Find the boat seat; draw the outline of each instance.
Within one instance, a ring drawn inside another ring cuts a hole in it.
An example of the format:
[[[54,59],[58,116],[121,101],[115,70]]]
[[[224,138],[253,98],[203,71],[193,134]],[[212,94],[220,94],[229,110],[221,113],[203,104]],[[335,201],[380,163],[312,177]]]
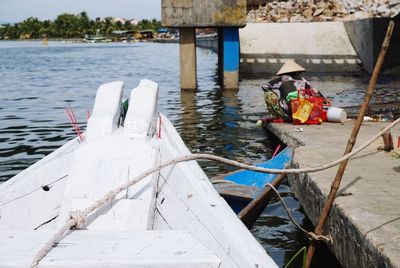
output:
[[[138,86],[131,91],[129,102],[129,107],[125,118],[124,125],[124,131],[125,135],[130,136],[152,136],[155,132],[156,128],[157,116],[158,88],[158,84],[150,80],[143,79]]]
[[[75,152],[64,193],[64,197],[57,222],[58,226],[64,224],[68,218],[69,210],[83,209],[112,190],[157,164],[157,152],[152,148],[152,144],[127,137],[120,132],[113,135],[82,143]],[[96,212],[99,217],[92,224],[88,224],[87,228],[99,230],[123,230],[127,231],[140,230],[146,230],[151,224],[154,211],[154,197],[155,193],[154,182],[158,174],[154,173],[127,190],[119,194],[114,201]]]
[[[94,267],[110,268],[115,267],[145,267],[149,268],[164,267],[175,267],[179,268],[188,267],[219,267],[222,261],[211,251],[194,238],[189,232],[179,231],[153,231],[131,232],[104,232],[81,230],[77,230],[70,233],[54,246],[39,264],[40,268],[53,267],[83,267],[87,268]],[[29,267],[34,256],[54,233],[50,231],[33,231],[29,232],[15,231],[0,231],[0,248],[1,256],[0,268]]]
[[[101,85],[97,91],[94,105],[92,113],[89,119],[87,124],[86,139],[89,140],[95,139],[104,136],[109,135],[118,128],[119,121],[120,117],[121,107],[121,101],[123,90],[123,81],[116,81]]]
[[[83,228],[88,230],[105,231],[111,230],[116,231],[131,231],[148,230],[151,224],[150,217],[149,203],[148,199],[152,197],[153,188],[147,187],[144,193],[141,194],[140,198],[134,199],[119,199],[107,204],[101,208],[100,208],[88,216],[84,227]],[[65,199],[59,214],[59,220],[57,223],[57,228],[61,228],[65,223],[69,217],[70,211],[81,210],[81,211],[95,203],[96,199]]]

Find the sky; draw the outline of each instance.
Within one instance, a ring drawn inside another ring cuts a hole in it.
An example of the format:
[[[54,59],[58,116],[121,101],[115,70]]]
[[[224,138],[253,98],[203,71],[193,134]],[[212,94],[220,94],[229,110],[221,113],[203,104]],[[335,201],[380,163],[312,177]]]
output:
[[[76,14],[86,10],[90,18],[94,19],[97,17],[105,17],[109,16],[114,17],[141,19],[151,19],[153,18],[160,19],[161,15],[161,0],[0,0],[0,23],[10,22],[9,23],[19,22],[29,17],[36,17],[40,19],[55,19],[60,13],[72,13]]]

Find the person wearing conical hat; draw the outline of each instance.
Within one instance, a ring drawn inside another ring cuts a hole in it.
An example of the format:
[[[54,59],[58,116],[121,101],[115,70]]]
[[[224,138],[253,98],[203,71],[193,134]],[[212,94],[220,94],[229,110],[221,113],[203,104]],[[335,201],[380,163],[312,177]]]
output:
[[[271,80],[262,86],[264,93],[264,97],[268,110],[274,118],[281,118],[285,121],[289,121],[291,118],[290,104],[286,101],[286,96],[291,92],[296,91],[300,89],[306,89],[310,88],[310,83],[299,74],[307,70],[298,64],[293,60],[287,60],[277,73],[278,77]]]
[[[277,75],[280,75],[294,73],[300,73],[305,71],[306,69],[301,66],[298,64],[293,60],[289,59],[290,60],[287,60],[277,73]]]

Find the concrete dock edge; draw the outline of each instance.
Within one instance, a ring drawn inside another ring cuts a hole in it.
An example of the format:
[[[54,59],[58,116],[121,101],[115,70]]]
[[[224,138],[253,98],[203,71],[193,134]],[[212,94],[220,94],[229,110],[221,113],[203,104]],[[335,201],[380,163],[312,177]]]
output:
[[[387,211],[391,211],[390,218],[394,216],[394,220],[388,220],[378,212],[376,216],[372,214],[373,210],[368,209],[372,201],[365,201],[366,208],[363,207],[364,198],[369,198],[367,192],[366,195],[358,194],[370,184],[368,177],[368,171],[356,170],[361,167],[350,163],[352,171],[346,171],[348,179],[343,181],[339,193],[327,222],[324,234],[331,233],[334,243],[328,246],[343,267],[400,267],[398,254],[400,241],[398,232],[400,216],[398,208],[393,212],[393,203],[387,207]],[[337,166],[326,172],[296,175],[292,174],[288,176],[288,181],[294,194],[302,205],[307,215],[314,225],[318,223],[319,216],[330,189],[330,183],[336,174]],[[318,151],[315,146],[320,144],[324,139],[321,134],[322,125],[317,127],[309,126],[301,126],[306,134],[295,132],[296,126],[285,124],[270,124],[265,127],[269,132],[288,145],[297,147],[293,165],[299,168],[318,165],[320,162],[313,164],[309,159],[313,157],[317,158],[323,153],[324,149]],[[346,126],[341,126],[335,131],[336,126],[328,126],[328,135],[337,131],[338,136],[346,142],[348,137],[342,129],[351,129],[351,123]],[[326,160],[339,152],[342,144],[336,144],[337,150],[328,157],[322,159],[323,163],[330,162]],[[378,157],[372,150],[376,150],[380,141],[374,143],[374,148],[367,153]],[[395,172],[391,178],[397,186],[399,178]],[[399,190],[389,189],[385,193],[390,196]],[[370,199],[374,199],[373,189],[377,187],[372,184],[371,188]],[[377,161],[376,166],[386,171],[383,165]],[[378,127],[368,128],[368,134],[382,126]],[[366,165],[376,164],[373,157]],[[356,215],[355,211],[360,211],[360,214],[367,214],[366,217]],[[397,166],[398,162],[389,162]],[[360,174],[354,179],[353,174]],[[383,223],[376,223],[379,218]],[[358,176],[364,179],[357,181]],[[393,185],[388,185],[388,188],[393,188]],[[390,230],[386,225],[392,225]],[[387,165],[387,169],[394,167]],[[313,149],[317,152],[308,152]],[[381,209],[385,210],[384,203]],[[301,136],[308,137],[303,140]],[[368,223],[368,217],[372,218]],[[299,153],[296,158],[297,150]]]
[[[240,73],[245,74],[267,74],[276,73],[282,65],[288,59],[294,59],[298,63],[309,71],[313,72],[324,73],[329,72],[338,73],[361,72],[360,61],[351,43],[345,28],[342,22],[312,22],[310,23],[247,23],[246,27],[240,29],[240,52],[241,56],[240,69]]]

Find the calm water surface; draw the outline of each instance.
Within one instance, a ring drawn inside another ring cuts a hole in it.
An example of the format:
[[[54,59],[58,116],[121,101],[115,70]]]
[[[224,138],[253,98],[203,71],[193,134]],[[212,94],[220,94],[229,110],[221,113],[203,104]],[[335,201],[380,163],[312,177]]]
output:
[[[263,130],[256,127],[255,122],[266,114],[260,86],[262,80],[242,80],[239,91],[220,90],[217,83],[217,58],[215,53],[204,49],[197,49],[198,73],[198,88],[196,92],[181,92],[179,85],[179,50],[176,44],[137,43],[131,44],[63,44],[59,42],[51,42],[46,47],[37,42],[4,42],[0,43],[0,181],[6,180],[50,153],[75,136],[63,109],[69,105],[74,109],[81,126],[85,126],[86,112],[92,108],[96,91],[100,84],[116,80],[123,80],[125,84],[125,97],[144,78],[151,79],[159,83],[159,110],[168,116],[192,152],[210,153],[249,163],[258,162],[270,158],[274,146],[266,136]],[[291,223],[280,205],[276,201],[265,210],[252,231],[269,253],[280,266],[284,265],[297,250],[307,243],[306,238]],[[299,204],[287,186],[283,185],[280,190],[298,222],[311,229],[307,220]],[[215,164],[202,165],[208,175],[213,176],[230,170],[232,168]],[[317,266],[338,267],[334,259],[324,251],[319,257]],[[314,78],[321,85],[329,85],[332,89],[344,82],[330,78]],[[360,77],[350,83],[354,87],[367,84],[365,78]]]

